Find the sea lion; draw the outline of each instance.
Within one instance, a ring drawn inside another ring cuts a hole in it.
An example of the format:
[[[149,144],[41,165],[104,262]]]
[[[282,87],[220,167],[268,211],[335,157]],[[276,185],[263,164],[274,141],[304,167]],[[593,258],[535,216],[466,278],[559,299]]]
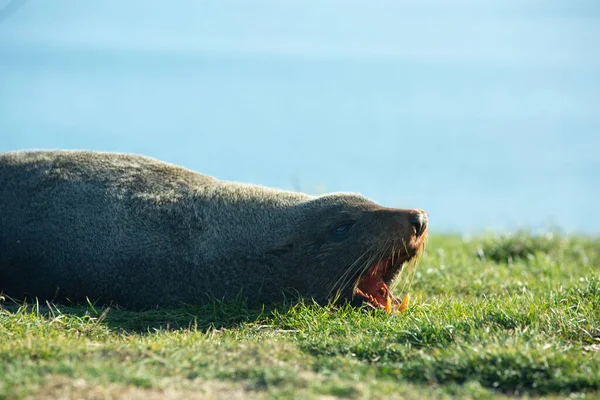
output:
[[[333,300],[366,302],[384,309],[400,303],[389,292],[388,287],[406,262],[418,255],[427,234],[428,217],[424,211],[385,208],[357,194],[338,193],[316,196],[220,180],[144,156],[81,151],[25,151],[0,154],[0,291],[13,298],[79,302],[90,300],[103,303],[114,303],[134,310],[183,304],[201,304],[213,300],[231,300],[242,297],[251,304],[272,303],[290,296],[313,299],[322,304]]]

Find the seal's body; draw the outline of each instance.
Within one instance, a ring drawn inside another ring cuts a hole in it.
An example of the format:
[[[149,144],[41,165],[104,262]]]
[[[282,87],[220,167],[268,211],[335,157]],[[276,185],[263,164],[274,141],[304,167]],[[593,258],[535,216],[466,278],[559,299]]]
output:
[[[160,305],[201,304],[213,299],[230,300],[240,296],[254,304],[274,302],[288,296],[312,298],[323,304],[337,295],[344,299],[353,299],[362,282],[362,292],[381,288],[362,277],[377,264],[382,285],[391,281],[404,263],[422,247],[427,223],[425,214],[419,210],[399,210],[383,208],[359,195],[349,194],[332,194],[319,197],[220,180],[143,156],[76,151],[33,151],[0,154],[0,291],[14,298],[110,302],[136,309],[148,308]]]

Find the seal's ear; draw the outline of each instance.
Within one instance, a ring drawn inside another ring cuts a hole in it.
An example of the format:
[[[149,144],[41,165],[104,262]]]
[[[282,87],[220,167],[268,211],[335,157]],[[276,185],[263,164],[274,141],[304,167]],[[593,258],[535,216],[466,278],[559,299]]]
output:
[[[293,243],[290,243],[278,246],[277,246],[271,249],[267,250],[267,254],[269,254],[275,256],[281,256],[287,253],[291,252],[294,246]]]

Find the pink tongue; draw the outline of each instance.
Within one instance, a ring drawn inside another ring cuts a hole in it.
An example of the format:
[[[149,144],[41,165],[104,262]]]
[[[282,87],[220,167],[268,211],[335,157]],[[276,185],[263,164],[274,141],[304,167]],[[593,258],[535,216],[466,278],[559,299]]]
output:
[[[379,306],[385,307],[388,293],[389,293],[388,289],[382,278],[386,262],[386,260],[382,260],[371,267],[369,269],[361,278],[358,287],[363,293],[372,296],[379,304]]]

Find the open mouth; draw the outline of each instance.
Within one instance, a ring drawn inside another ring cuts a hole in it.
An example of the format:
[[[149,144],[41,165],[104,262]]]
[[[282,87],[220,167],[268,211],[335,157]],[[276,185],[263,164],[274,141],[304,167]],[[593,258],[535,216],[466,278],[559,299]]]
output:
[[[391,314],[392,310],[404,311],[408,306],[410,298],[408,292],[403,300],[399,301],[396,297],[392,295],[388,286],[401,271],[405,263],[420,256],[423,253],[427,236],[427,228],[428,218],[426,213],[420,211],[410,216],[410,222],[414,229],[414,237],[407,242],[402,240],[403,246],[394,251],[394,246],[391,247],[391,252],[371,265],[361,274],[357,278],[355,286],[352,295],[355,300],[361,301],[375,308],[382,309]]]
[[[394,310],[406,308],[408,300],[408,296],[402,302],[392,295],[388,287],[395,277],[400,271],[404,263],[409,260],[409,256],[395,258],[389,257],[376,262],[363,273],[360,277],[354,293],[362,298],[363,301],[375,308],[379,308],[384,310],[389,314]]]

